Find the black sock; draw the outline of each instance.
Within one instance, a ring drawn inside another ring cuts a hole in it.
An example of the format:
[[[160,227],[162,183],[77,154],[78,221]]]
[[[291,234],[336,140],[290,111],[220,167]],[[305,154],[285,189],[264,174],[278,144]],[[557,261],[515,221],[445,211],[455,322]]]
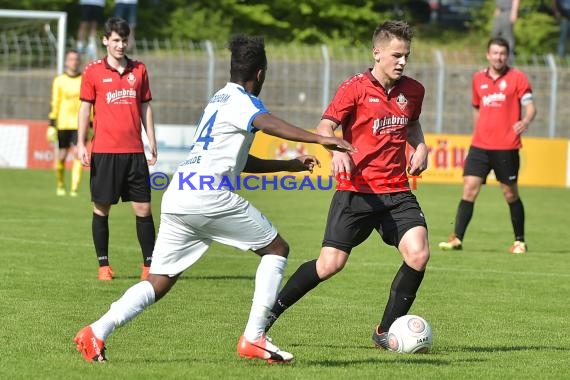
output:
[[[516,241],[524,242],[524,228],[525,218],[524,207],[522,202],[520,198],[515,201],[509,204],[510,214]]]
[[[95,248],[98,260],[99,266],[109,266],[108,254],[109,236],[108,216],[101,216],[93,212],[92,227],[92,235]]]
[[[455,233],[458,239],[462,241],[464,237],[467,227],[472,217],[473,213],[474,206],[474,202],[467,201],[462,199],[459,204],[456,216],[455,225]]]
[[[154,249],[155,241],[155,228],[153,219],[152,215],[148,215],[150,216],[142,217],[136,216],[136,225],[137,235],[142,252],[143,258],[143,265],[147,267],[151,265],[152,258],[152,254]]]
[[[397,318],[407,314],[415,299],[417,291],[423,279],[425,271],[417,271],[410,267],[404,262],[397,273],[391,285],[390,296],[386,306],[380,326],[381,331],[387,332],[389,328]]]
[[[318,285],[322,281],[318,276],[316,268],[316,260],[314,260],[303,263],[289,279],[283,288],[279,293],[275,303],[272,309],[273,316],[272,316],[266,329],[267,332],[275,321],[287,308],[291,306],[304,296],[307,293]]]

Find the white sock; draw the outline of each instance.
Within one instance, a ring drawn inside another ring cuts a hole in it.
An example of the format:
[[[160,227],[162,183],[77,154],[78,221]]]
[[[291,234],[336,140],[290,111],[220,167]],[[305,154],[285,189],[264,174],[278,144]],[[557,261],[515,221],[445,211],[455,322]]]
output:
[[[277,255],[267,254],[262,257],[256,273],[255,288],[250,315],[244,333],[245,338],[251,342],[257,341],[263,335],[269,313],[275,302],[283,275],[284,270],[287,262],[287,258]]]
[[[108,312],[103,315],[100,319],[90,325],[96,338],[105,341],[110,334],[118,327],[122,326],[142,312],[145,308],[155,302],[155,292],[150,282],[146,281],[141,281],[127,290],[122,297],[113,303]]]

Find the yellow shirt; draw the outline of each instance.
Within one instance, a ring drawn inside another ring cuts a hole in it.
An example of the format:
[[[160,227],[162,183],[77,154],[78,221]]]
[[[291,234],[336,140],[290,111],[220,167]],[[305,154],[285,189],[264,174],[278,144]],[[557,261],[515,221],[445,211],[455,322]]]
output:
[[[81,74],[72,77],[65,73],[57,76],[53,80],[51,104],[51,111],[49,115],[49,120],[55,120],[56,126],[58,130],[78,130],[78,115],[81,102],[80,100]]]

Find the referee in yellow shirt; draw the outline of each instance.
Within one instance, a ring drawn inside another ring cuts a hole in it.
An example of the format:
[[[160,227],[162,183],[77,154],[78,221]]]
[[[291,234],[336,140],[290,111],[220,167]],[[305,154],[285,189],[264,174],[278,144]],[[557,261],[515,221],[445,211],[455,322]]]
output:
[[[51,104],[51,111],[49,115],[50,123],[47,133],[47,137],[48,141],[53,142],[58,141],[58,148],[56,151],[56,161],[55,166],[57,181],[57,188],[56,195],[61,196],[66,195],[66,190],[64,178],[65,164],[66,157],[70,152],[74,156],[72,168],[70,196],[76,197],[83,168],[81,162],[77,159],[75,149],[77,143],[78,115],[81,101],[79,97],[81,82],[81,73],[79,69],[81,62],[80,54],[75,50],[70,50],[66,53],[65,62],[65,72],[55,77],[53,81]]]

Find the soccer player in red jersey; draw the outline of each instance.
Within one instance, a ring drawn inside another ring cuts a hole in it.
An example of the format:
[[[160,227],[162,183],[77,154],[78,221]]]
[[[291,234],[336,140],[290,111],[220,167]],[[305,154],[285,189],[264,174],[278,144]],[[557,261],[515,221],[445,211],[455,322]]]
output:
[[[388,348],[387,331],[395,320],[409,311],[422,281],[429,257],[427,226],[421,208],[409,188],[406,174],[418,175],[426,169],[428,152],[419,120],[425,91],[422,84],[402,74],[409,59],[412,32],[408,24],[398,21],[388,21],[378,26],[374,32],[372,42],[373,67],[343,82],[316,129],[322,135],[333,136],[336,128],[342,124],[343,137],[358,150],[351,154],[333,152],[332,167],[333,174],[342,181],[342,189],[337,188],[331,203],[320,256],[301,265],[285,285],[279,294],[268,323],[267,330],[283,312],[320,283],[341,271],[348,259],[352,249],[366,240],[373,230],[377,231],[386,243],[398,248],[404,260],[394,279],[382,320],[371,336],[378,347]],[[406,156],[407,143],[415,149],[408,166]]]
[[[467,227],[473,215],[474,203],[489,173],[493,170],[509,207],[515,238],[509,252],[520,254],[527,251],[524,235],[524,224],[525,220],[523,204],[520,198],[517,184],[519,168],[519,150],[522,146],[521,135],[527,131],[529,125],[536,115],[531,86],[525,74],[521,71],[508,66],[509,46],[507,41],[501,38],[493,38],[488,42],[487,57],[489,64],[487,69],[474,73],[472,84],[473,118],[475,129],[470,149],[466,158],[464,169],[464,182],[462,198],[459,204],[455,221],[455,231],[450,236],[447,242],[440,242],[439,247],[443,250],[461,250]],[[524,117],[520,117],[524,107]]]
[[[146,67],[142,62],[129,59],[125,54],[130,31],[128,22],[118,18],[111,18],[106,22],[103,43],[108,51],[106,57],[92,62],[85,68],[80,91],[81,104],[79,114],[78,156],[84,165],[90,165],[90,184],[93,206],[92,232],[94,244],[99,263],[99,280],[109,280],[113,279],[113,272],[109,264],[108,253],[109,230],[108,219],[111,205],[117,204],[120,197],[123,201],[131,201],[136,218],[136,230],[144,259],[141,278],[147,278],[155,241],[155,229],[151,209],[151,196],[148,165],[154,165],[157,157],[153,115],[150,103],[152,99]],[[89,124],[89,119],[92,108],[94,108],[92,151],[90,156],[84,143]],[[144,127],[149,140],[151,158],[147,161],[141,136],[141,123]]]

